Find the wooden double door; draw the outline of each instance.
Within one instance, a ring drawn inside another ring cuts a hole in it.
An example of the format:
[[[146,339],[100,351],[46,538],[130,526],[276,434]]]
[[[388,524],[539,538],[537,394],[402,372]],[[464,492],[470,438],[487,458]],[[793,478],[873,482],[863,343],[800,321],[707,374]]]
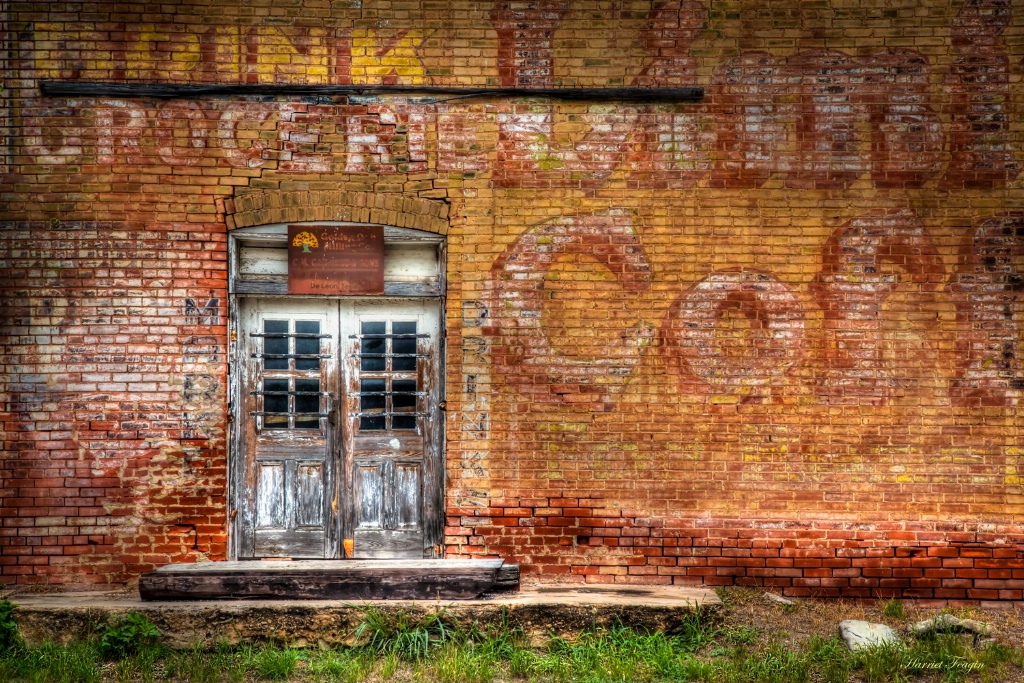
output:
[[[443,469],[442,458],[440,301],[436,300],[267,299],[249,298],[239,301],[238,378],[235,417],[236,439],[232,463],[234,538],[237,558],[424,558],[438,555],[443,531]]]

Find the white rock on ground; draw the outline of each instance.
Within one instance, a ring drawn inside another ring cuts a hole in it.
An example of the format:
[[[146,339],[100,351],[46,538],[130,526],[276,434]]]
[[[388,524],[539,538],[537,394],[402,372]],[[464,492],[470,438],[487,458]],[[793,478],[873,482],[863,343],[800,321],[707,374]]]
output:
[[[987,637],[991,632],[990,626],[986,623],[971,619],[961,619],[949,614],[941,614],[932,618],[918,622],[909,626],[909,631],[917,637],[932,632],[968,632]]]
[[[785,606],[794,606],[797,604],[795,601],[791,600],[779,595],[769,592],[765,592],[764,596],[766,600]]]
[[[887,625],[858,620],[844,620],[839,625],[840,634],[851,651],[855,651],[865,648],[889,644],[896,644],[900,642],[899,638],[895,631]]]

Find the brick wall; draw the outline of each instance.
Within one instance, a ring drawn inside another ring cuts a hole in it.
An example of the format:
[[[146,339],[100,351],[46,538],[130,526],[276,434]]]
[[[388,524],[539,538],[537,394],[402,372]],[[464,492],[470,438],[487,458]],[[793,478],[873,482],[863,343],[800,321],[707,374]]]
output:
[[[11,222],[0,234],[0,305],[3,310],[3,367],[4,389],[0,561],[4,582],[71,584],[118,582],[160,564],[223,556],[226,542],[223,513],[226,492],[225,425],[225,235],[183,224],[80,222],[65,224],[55,220],[49,223]]]
[[[406,198],[448,205],[423,214],[448,223],[447,553],[452,556],[504,555],[544,580],[774,585],[789,593],[866,597],[897,594],[940,600],[1022,599],[1021,419],[1024,237],[1020,112],[1024,10],[1005,0],[774,2],[676,0],[435,2],[163,3],[158,12],[130,3],[11,2],[2,5],[6,71],[0,106],[5,132],[0,169],[3,384],[0,563],[6,582],[75,583],[123,581],[164,561],[225,557],[226,237],[237,208],[352,197],[352,211],[401,216]],[[257,84],[282,83],[543,87],[704,87],[707,96],[697,104],[593,103],[526,99],[433,99],[415,96],[144,99],[41,97],[39,80]]]

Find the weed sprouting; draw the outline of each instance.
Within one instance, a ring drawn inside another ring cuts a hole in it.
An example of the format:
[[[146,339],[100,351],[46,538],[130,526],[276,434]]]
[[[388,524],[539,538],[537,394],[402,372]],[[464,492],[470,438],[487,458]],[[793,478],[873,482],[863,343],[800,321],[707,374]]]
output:
[[[393,612],[384,611],[372,606],[368,606],[362,609],[364,621],[356,628],[355,639],[368,649],[379,654],[393,655],[402,661],[410,662],[421,661],[427,658],[433,650],[442,646],[455,636],[455,629],[444,620],[444,610],[417,615],[412,614],[400,609]]]
[[[882,603],[881,608],[882,614],[887,617],[894,619],[902,620],[906,618],[906,612],[902,601],[895,599],[890,599]]]
[[[372,670],[375,658],[370,654],[357,649],[349,649],[337,650],[329,649],[321,651],[316,651],[308,655],[309,670],[314,681],[321,682],[350,683],[360,683],[367,678]]]
[[[398,669],[401,662],[395,654],[388,654],[382,661],[381,659],[375,672],[384,680],[389,680],[393,678]]]
[[[752,645],[757,641],[760,635],[760,631],[757,627],[744,625],[740,625],[731,628],[726,631],[724,635],[727,642],[733,645]]]
[[[104,626],[100,641],[100,651],[103,656],[109,659],[120,659],[137,654],[156,645],[160,637],[160,632],[145,615],[137,613],[131,613],[115,618]]]
[[[259,679],[263,680],[278,681],[287,680],[295,670],[299,660],[299,651],[291,648],[279,648],[272,644],[266,644],[251,653],[248,659],[248,666]]]
[[[672,632],[677,639],[677,645],[687,652],[695,652],[714,643],[718,637],[722,634],[722,630],[716,620],[715,615],[704,610],[697,609],[687,614]]]
[[[757,589],[738,586],[722,587],[715,588],[716,595],[726,608],[731,608],[746,604],[760,599],[761,592]]]
[[[101,679],[101,673],[98,664],[98,653],[92,645],[81,642],[74,642],[67,645],[60,645],[48,643],[36,648],[20,653],[21,666],[15,671],[12,680],[44,681],[48,683],[98,683]]]
[[[223,643],[211,649],[204,649],[198,644],[188,649],[172,653],[165,661],[166,672],[172,680],[182,680],[191,683],[218,683],[225,679],[240,682],[246,680],[246,663],[252,656],[253,648],[250,646],[234,647]]]
[[[727,656],[714,660],[711,671],[704,671],[702,680],[751,683],[805,683],[810,680],[812,665],[810,658],[806,653],[791,650],[780,644],[775,643],[752,652],[742,646],[730,652],[724,652]]]
[[[886,643],[881,645],[860,649],[854,656],[854,668],[862,670],[868,683],[885,682],[891,681],[895,683],[906,680],[906,648],[900,643]]]
[[[490,683],[495,676],[499,660],[492,649],[479,646],[470,641],[462,644],[450,642],[437,652],[432,669],[435,677],[441,683]]]
[[[523,672],[557,680],[587,680],[640,681],[669,679],[676,680],[686,679],[692,664],[692,653],[712,641],[708,631],[692,628],[683,635],[669,635],[659,631],[647,633],[620,626],[583,633],[572,643],[560,638],[553,639],[549,644],[547,655],[539,655],[526,667],[525,657],[521,657],[516,666]]]
[[[508,659],[508,671],[511,676],[523,678],[531,677],[539,673],[540,665],[538,656],[531,649],[521,648],[512,652]]]
[[[129,682],[142,681],[142,683],[152,683],[155,679],[155,664],[166,654],[158,647],[148,647],[136,654],[120,660],[114,665],[114,674],[118,682]]]
[[[845,683],[849,680],[849,676],[852,665],[850,652],[842,641],[834,637],[827,640],[814,636],[809,639],[807,647],[811,660],[820,674],[823,683]]]
[[[696,659],[688,659],[683,662],[681,680],[687,680],[699,681],[702,683],[716,683],[721,680],[718,667],[711,663]]]
[[[15,605],[8,600],[2,600],[0,603],[0,653],[6,652],[16,647],[19,643],[19,635],[17,625],[13,616]]]
[[[220,671],[205,651],[200,646],[196,645],[191,648],[175,653],[169,659],[166,665],[166,671],[170,677],[187,681],[191,683],[212,683],[219,678]]]

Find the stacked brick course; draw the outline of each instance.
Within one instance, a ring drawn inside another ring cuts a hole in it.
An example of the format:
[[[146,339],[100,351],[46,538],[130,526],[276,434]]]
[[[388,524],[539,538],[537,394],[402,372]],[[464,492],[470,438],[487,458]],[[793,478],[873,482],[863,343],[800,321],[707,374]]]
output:
[[[227,237],[236,228],[279,222],[355,220],[422,229],[447,236],[447,555],[503,555],[543,580],[771,585],[793,595],[904,596],[940,600],[1024,600],[1022,446],[1024,227],[1020,113],[1024,10],[1005,0],[896,1],[590,0],[285,2],[47,3],[11,0],[2,4],[4,69],[0,171],[0,364],[0,571],[3,583],[121,583],[156,565],[227,556]],[[398,96],[129,98],[41,96],[42,80],[184,83],[705,88],[701,103],[667,104]]]

